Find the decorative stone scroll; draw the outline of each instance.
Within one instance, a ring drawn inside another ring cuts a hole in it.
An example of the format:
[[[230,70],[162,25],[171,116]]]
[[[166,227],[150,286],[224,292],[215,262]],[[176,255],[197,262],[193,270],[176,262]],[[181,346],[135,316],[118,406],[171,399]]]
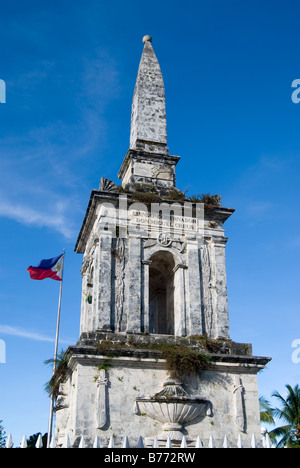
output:
[[[100,180],[99,189],[101,191],[108,192],[112,192],[116,191],[117,187],[117,186],[114,182],[107,178],[102,177]]]

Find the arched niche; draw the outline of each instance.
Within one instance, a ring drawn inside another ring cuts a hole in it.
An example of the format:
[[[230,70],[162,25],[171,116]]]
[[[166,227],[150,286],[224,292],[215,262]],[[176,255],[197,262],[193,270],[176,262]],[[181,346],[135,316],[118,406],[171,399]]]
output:
[[[170,252],[162,250],[155,253],[150,258],[151,262],[149,266],[149,332],[157,334],[166,334],[170,335],[174,334],[174,271],[175,263],[173,255]]]

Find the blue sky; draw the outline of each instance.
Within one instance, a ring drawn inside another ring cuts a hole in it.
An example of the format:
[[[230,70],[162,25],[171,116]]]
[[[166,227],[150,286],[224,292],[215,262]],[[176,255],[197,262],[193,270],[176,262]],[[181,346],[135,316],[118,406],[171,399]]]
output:
[[[131,101],[145,34],[150,34],[164,77],[167,101],[168,144],[171,153],[182,156],[177,168],[177,187],[189,194],[204,193],[221,194],[223,205],[237,210],[226,223],[228,288],[231,338],[236,341],[253,343],[254,355],[270,356],[274,359],[258,377],[260,394],[268,398],[275,389],[284,394],[286,384],[294,385],[300,381],[300,365],[292,362],[292,340],[300,339],[299,314],[299,272],[300,236],[299,232],[300,106],[291,102],[292,80],[300,78],[299,40],[299,3],[295,1],[248,0],[180,1],[167,2],[154,0],[150,3],[135,1],[58,1],[46,2],[12,0],[1,4],[0,31],[1,57],[0,76],[6,83],[6,104],[0,104],[0,233],[1,239],[0,286],[0,338],[6,343],[6,364],[0,364],[0,415],[7,433],[12,432],[16,445],[23,435],[47,431],[49,400],[43,388],[52,371],[42,363],[53,355],[59,284],[53,280],[31,281],[25,268],[66,250],[60,341],[60,349],[76,342],[79,335],[81,276],[81,256],[73,252],[92,188],[97,189],[102,175],[118,182],[117,174],[129,145]]]

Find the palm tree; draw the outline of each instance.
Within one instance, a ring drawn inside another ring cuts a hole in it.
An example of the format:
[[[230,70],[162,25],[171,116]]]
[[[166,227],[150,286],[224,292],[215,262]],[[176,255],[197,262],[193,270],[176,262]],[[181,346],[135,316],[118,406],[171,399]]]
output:
[[[4,430],[4,426],[3,428],[2,423],[4,421],[0,420],[0,448],[4,448],[5,446],[6,438],[6,434]]]
[[[275,423],[272,412],[273,410],[269,401],[267,400],[266,400],[263,396],[259,398],[260,410],[260,421],[263,423],[274,425]]]
[[[297,384],[293,389],[290,385],[286,385],[288,392],[287,397],[284,398],[276,391],[271,395],[278,400],[281,406],[280,408],[270,408],[269,411],[273,417],[283,421],[285,424],[272,430],[269,434],[271,440],[276,440],[277,448],[287,447],[288,448],[300,448],[300,389]]]

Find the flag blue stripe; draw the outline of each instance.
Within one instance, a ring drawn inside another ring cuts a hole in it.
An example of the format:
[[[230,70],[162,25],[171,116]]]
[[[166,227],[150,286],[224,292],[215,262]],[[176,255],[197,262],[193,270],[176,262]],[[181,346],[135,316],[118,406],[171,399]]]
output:
[[[48,259],[44,259],[40,261],[40,263],[34,268],[46,269],[44,270],[50,269],[55,265],[62,256],[63,254],[60,255],[53,258]]]

